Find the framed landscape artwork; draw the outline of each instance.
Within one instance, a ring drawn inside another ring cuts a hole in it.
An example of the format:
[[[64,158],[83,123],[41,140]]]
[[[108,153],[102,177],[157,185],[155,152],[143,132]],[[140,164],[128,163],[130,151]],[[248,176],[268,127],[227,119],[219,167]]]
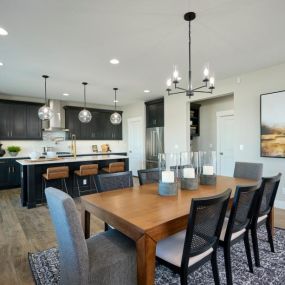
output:
[[[262,94],[260,97],[260,106],[261,112],[260,116],[261,122],[261,157],[274,157],[285,158],[285,90],[272,93]]]

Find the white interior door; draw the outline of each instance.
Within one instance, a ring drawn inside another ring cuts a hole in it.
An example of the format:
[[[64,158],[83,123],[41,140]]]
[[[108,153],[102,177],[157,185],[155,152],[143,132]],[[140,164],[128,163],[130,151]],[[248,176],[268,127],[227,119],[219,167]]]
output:
[[[140,117],[136,117],[138,118],[134,118],[128,119],[128,148],[129,164],[129,168],[133,173],[134,176],[137,176],[137,170],[144,168],[144,142],[143,129],[142,118]]]
[[[218,174],[226,176],[233,176],[234,168],[234,116],[233,111],[228,111],[224,112],[217,112],[217,144],[218,166]]]

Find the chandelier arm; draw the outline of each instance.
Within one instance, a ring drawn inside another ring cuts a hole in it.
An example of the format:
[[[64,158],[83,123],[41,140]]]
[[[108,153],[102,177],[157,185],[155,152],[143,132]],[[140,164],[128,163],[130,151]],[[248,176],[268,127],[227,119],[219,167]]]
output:
[[[169,92],[168,91],[168,95],[173,95],[182,93],[186,93],[186,89],[185,91],[177,92],[171,92],[173,93]]]
[[[194,91],[198,90],[202,88],[206,88],[207,86],[207,84],[204,84],[204,85],[197,87],[191,90]]]
[[[209,91],[195,90],[195,92],[199,93],[203,93],[212,94],[212,90],[210,91]]]
[[[187,91],[187,89],[176,86],[176,89],[183,90],[183,91]]]

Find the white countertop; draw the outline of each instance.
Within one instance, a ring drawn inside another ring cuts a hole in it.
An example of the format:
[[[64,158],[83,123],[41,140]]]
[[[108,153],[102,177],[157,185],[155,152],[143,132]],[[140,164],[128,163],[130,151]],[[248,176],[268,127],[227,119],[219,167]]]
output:
[[[129,157],[127,156],[115,155],[109,154],[111,155],[103,155],[83,156],[77,156],[76,158],[72,157],[60,157],[63,159],[58,160],[50,161],[52,160],[43,161],[45,160],[38,162],[40,161],[34,161],[29,159],[15,160],[20,164],[25,166],[34,165],[55,164],[62,163],[67,163],[80,162],[91,161],[110,160],[115,159],[113,160],[120,159],[125,159]]]

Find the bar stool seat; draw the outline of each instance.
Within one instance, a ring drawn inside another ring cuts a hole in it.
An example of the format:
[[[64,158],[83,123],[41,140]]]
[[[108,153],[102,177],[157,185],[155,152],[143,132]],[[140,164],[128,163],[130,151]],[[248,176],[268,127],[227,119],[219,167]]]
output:
[[[67,166],[62,166],[58,167],[48,167],[46,173],[45,173],[42,174],[42,182],[43,180],[42,187],[42,200],[43,202],[43,197],[44,189],[47,188],[47,184],[49,181],[58,180],[60,179],[61,181],[61,186],[62,190],[66,192],[68,195],[68,190],[65,179],[69,177],[69,167]]]
[[[110,163],[108,167],[102,168],[103,171],[109,173],[124,172],[125,170],[125,163],[123,162],[112,162],[114,163]]]
[[[86,165],[81,165],[79,170],[75,170],[74,172],[76,179],[78,191],[79,197],[82,191],[80,191],[80,185],[79,187],[78,177],[89,177],[90,183],[90,189],[88,190],[92,190],[91,185],[91,178],[92,178],[95,189],[97,192],[97,189],[95,181],[95,175],[99,174],[98,173],[98,164],[90,164]]]

